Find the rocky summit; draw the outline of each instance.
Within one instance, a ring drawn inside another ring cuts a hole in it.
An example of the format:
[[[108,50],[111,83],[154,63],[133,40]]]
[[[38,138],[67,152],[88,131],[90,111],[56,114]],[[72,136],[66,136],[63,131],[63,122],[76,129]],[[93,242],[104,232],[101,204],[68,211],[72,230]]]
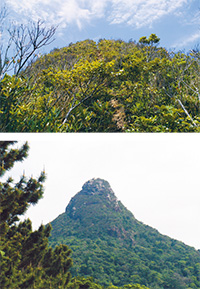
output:
[[[66,244],[73,250],[73,266],[71,272],[73,276],[92,276],[95,280],[105,286],[112,284],[119,286],[138,283],[153,289],[171,289],[200,288],[200,252],[182,243],[161,234],[157,230],[138,221],[130,211],[118,200],[108,182],[99,178],[95,178],[88,181],[83,185],[82,190],[73,197],[67,206],[65,212],[52,221],[52,234],[49,240],[52,248],[59,244]]]
[[[119,202],[116,197],[108,182],[102,179],[97,178],[97,179],[93,178],[84,184],[81,191],[74,196],[66,208],[66,214],[75,219],[79,217],[82,221],[90,212],[97,216],[98,215],[101,217],[106,208],[108,210],[116,210],[114,211],[120,210],[120,206]]]
[[[75,226],[74,229],[73,234],[77,235],[76,233],[77,231],[79,237],[89,238],[93,239],[101,236],[105,234],[113,235],[118,236],[121,241],[132,242],[133,237],[131,232],[129,232],[132,227],[129,228],[121,221],[122,215],[124,219],[130,218],[129,219],[135,220],[132,214],[126,210],[126,209],[116,197],[108,182],[99,178],[95,179],[95,178],[90,180],[83,185],[82,190],[75,195],[71,200],[66,208],[65,215],[65,221]],[[77,230],[78,226],[79,228],[78,233]],[[125,211],[127,213],[124,215]]]

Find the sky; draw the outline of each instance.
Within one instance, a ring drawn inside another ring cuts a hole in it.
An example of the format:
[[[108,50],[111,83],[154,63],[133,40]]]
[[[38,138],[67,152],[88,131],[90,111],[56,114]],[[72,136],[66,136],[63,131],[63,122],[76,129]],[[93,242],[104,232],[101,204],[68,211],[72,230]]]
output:
[[[0,134],[1,140],[18,140],[18,147],[27,140],[30,146],[29,157],[23,162],[18,164],[4,176],[4,180],[9,176],[13,177],[16,182],[24,172],[26,176],[38,177],[40,173],[44,168],[47,175],[44,196],[37,205],[30,207],[24,217],[31,218],[35,230],[41,223],[47,224],[63,213],[71,198],[80,191],[84,183],[93,178],[101,178],[108,181],[116,196],[138,220],[156,229],[161,233],[170,236],[200,250],[200,180],[199,176],[200,168],[200,134],[127,134],[106,133],[86,134],[79,133],[65,134],[55,134]]]
[[[145,36],[149,37],[150,34],[154,33],[161,38],[160,45],[165,47],[170,50],[175,51],[180,50],[186,52],[197,47],[200,42],[200,0],[27,0],[3,0],[6,4],[10,21],[14,21],[20,23],[28,19],[36,21],[40,19],[45,21],[46,25],[58,25],[55,40],[49,47],[44,48],[43,53],[47,53],[52,49],[67,46],[70,42],[74,43],[81,40],[90,39],[97,41],[102,38],[111,39],[120,39],[125,41],[134,40],[138,41],[140,37]]]

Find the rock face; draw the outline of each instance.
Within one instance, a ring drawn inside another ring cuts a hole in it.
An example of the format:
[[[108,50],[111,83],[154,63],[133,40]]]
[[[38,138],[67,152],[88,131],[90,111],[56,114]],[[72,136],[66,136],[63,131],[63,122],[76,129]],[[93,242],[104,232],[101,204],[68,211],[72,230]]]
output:
[[[112,193],[110,194],[114,195],[114,193],[111,188],[108,182],[102,179],[98,178],[93,178],[85,183],[82,188],[82,193],[89,194],[107,194]]]
[[[116,197],[108,182],[102,179],[98,178],[97,179],[93,178],[84,184],[81,191],[74,196],[66,208],[66,213],[71,217],[75,219],[79,218],[79,219],[83,220],[86,216],[86,211],[87,214],[92,213],[97,216],[102,214],[105,209],[116,210],[114,211],[120,210],[120,206],[119,202]]]

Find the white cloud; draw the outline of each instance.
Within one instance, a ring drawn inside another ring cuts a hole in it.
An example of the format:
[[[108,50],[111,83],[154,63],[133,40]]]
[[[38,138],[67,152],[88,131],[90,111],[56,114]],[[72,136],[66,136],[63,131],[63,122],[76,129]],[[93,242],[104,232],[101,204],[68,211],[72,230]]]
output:
[[[60,24],[62,28],[69,24],[76,24],[80,29],[85,22],[89,22],[97,18],[101,18],[105,17],[112,24],[117,24],[125,23],[137,28],[148,25],[152,25],[153,22],[170,13],[174,13],[185,4],[192,0],[28,0],[7,0],[7,2],[14,11],[21,15],[26,15],[34,19],[40,18],[50,22],[53,24]],[[108,4],[111,9],[107,10]]]
[[[47,21],[53,24],[60,24],[62,28],[66,26],[66,25],[75,23],[80,29],[85,21],[89,22],[92,18],[103,17],[106,4],[109,1],[105,0],[98,1],[88,0],[49,0],[51,1],[45,0],[7,0],[7,4],[18,14],[21,14],[27,16],[32,19],[35,20],[39,18],[43,20]]]
[[[113,0],[113,6],[114,10],[110,18],[111,23],[126,23],[130,25],[134,26],[138,28],[143,26],[150,25],[156,20],[167,14],[174,12],[184,4],[188,2],[185,0],[167,0],[169,1],[163,0],[137,0],[133,1],[129,0]]]
[[[196,12],[192,20],[192,22],[196,24],[200,24],[200,11],[199,11],[197,12]]]
[[[190,36],[189,37],[187,36],[186,35],[184,39],[179,39],[179,41],[173,44],[172,47],[181,48],[187,46],[188,44],[192,44],[198,41],[198,39],[200,44],[200,31],[198,31],[196,32]]]

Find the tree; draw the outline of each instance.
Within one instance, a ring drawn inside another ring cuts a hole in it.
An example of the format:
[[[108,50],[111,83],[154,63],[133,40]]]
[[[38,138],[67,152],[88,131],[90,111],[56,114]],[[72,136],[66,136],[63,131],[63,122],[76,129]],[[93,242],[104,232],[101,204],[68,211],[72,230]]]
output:
[[[19,124],[17,120],[19,116],[16,112],[18,105],[31,100],[33,87],[30,87],[29,83],[30,77],[25,77],[25,73],[22,77],[22,71],[24,72],[26,67],[30,67],[32,62],[38,57],[41,48],[48,45],[54,41],[54,37],[57,27],[53,26],[47,27],[43,21],[39,20],[35,22],[30,21],[25,24],[15,25],[11,23],[10,28],[6,29],[4,25],[8,25],[8,20],[7,18],[8,14],[6,6],[2,6],[0,9],[0,38],[1,42],[0,49],[0,112],[1,118],[0,127],[0,131],[16,131],[16,128]],[[7,73],[14,74],[11,78]],[[23,113],[23,108],[21,110]]]
[[[71,250],[65,245],[57,246],[54,250],[48,247],[48,237],[50,236],[51,226],[47,226],[41,225],[38,230],[32,231],[31,220],[27,220],[19,222],[20,218],[25,212],[31,204],[35,205],[43,195],[43,185],[45,178],[45,172],[42,172],[37,179],[31,178],[27,179],[23,174],[18,183],[14,184],[12,178],[8,178],[6,182],[0,182],[0,230],[1,234],[0,249],[0,265],[1,269],[0,278],[0,288],[64,288],[68,283],[70,279],[69,269],[72,265],[72,261],[70,257]],[[16,142],[12,142],[0,141],[0,176],[13,167],[15,161],[21,161],[27,157],[29,147],[26,142],[21,148],[11,148]]]
[[[4,41],[8,44],[5,45],[1,44],[0,49],[0,79],[2,79],[7,72],[11,71],[17,76],[26,66],[28,64],[30,65],[31,61],[37,56],[36,52],[38,52],[41,47],[48,45],[54,41],[53,37],[56,31],[57,27],[53,26],[49,27],[45,27],[44,22],[40,20],[33,22],[29,21],[27,24],[23,24],[17,25],[12,24],[9,29],[4,29],[4,22],[6,22],[7,10],[5,6],[3,6],[0,11],[0,37],[1,39],[5,33],[5,37]]]
[[[146,36],[144,36],[139,39],[139,43],[144,44],[151,45],[159,43],[160,39],[156,34],[151,34],[147,40]]]

